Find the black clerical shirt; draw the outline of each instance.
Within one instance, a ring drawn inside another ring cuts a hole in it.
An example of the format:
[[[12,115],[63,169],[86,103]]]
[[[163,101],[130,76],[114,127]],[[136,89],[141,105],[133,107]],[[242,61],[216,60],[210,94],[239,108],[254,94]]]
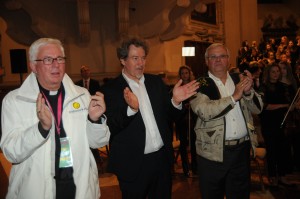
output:
[[[61,148],[60,138],[66,137],[67,136],[63,126],[63,121],[61,121],[60,124],[59,129],[60,127],[60,132],[58,135],[57,128],[55,128],[55,175],[57,191],[62,189],[58,187],[63,182],[65,187],[65,183],[69,183],[72,185],[70,186],[66,186],[68,187],[72,187],[71,190],[62,190],[67,192],[72,191],[75,195],[76,188],[74,183],[73,174],[73,167],[59,168],[59,162],[60,158]],[[41,93],[44,95],[42,96],[47,98],[46,103],[47,101],[46,105],[49,107],[50,104],[51,108],[51,109],[55,118],[55,121],[57,121],[57,116],[58,97],[62,92],[62,105],[64,100],[65,95],[65,91],[63,85],[61,85],[61,86],[57,92],[50,91],[43,88],[39,85]],[[41,132],[44,137],[47,137],[49,130],[47,134]],[[61,193],[57,193],[57,195],[63,194]],[[41,125],[39,125],[39,128],[41,128]],[[62,108],[63,110],[63,106],[61,106]]]

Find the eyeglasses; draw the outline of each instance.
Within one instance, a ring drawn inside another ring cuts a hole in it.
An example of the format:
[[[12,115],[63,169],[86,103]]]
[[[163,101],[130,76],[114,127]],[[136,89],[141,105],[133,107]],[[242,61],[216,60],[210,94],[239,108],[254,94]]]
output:
[[[213,55],[206,57],[210,60],[214,61],[218,59],[219,59],[223,60],[228,58],[230,56],[226,55],[222,55],[216,56],[217,55]]]
[[[49,57],[47,57],[43,59],[38,59],[34,61],[44,61],[42,62],[46,65],[51,65],[54,61],[55,60],[56,60],[58,64],[64,64],[66,59],[66,57],[59,57],[55,58]]]

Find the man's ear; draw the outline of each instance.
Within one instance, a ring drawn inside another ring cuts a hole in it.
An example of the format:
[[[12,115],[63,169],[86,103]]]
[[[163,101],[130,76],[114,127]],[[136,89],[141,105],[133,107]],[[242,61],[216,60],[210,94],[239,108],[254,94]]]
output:
[[[37,73],[36,68],[36,64],[32,62],[30,62],[30,67],[32,72]]]
[[[205,62],[208,67],[208,59],[205,59]]]
[[[125,64],[125,59],[120,59],[120,62],[123,67]]]

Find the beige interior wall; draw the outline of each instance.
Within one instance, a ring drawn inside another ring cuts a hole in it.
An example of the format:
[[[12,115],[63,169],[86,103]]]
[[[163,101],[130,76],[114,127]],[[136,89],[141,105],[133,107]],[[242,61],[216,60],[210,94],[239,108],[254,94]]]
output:
[[[239,1],[241,2],[240,7],[240,29],[241,39],[243,40],[247,40],[250,42],[255,40],[255,41],[259,42],[258,31],[258,23],[257,18],[258,20],[257,0],[249,0],[247,1]]]
[[[1,81],[5,83],[10,84],[19,83],[20,81],[20,75],[18,74],[12,74],[11,72],[10,53],[10,49],[26,49],[26,51],[28,51],[28,47],[17,43],[10,38],[6,33],[7,27],[6,23],[0,16],[0,24],[1,44],[0,49],[2,57],[2,66],[4,69],[4,76],[1,77]],[[27,75],[28,74],[23,74],[24,79]],[[30,72],[30,69],[28,64],[28,72]]]
[[[102,8],[94,1],[91,11],[91,40],[87,43],[82,44],[74,37],[75,33],[59,32],[59,36],[62,35],[67,57],[66,72],[75,80],[80,79],[79,69],[82,64],[90,65],[92,76],[100,80],[106,77],[116,76],[121,70],[120,63],[116,56],[116,48],[118,44],[116,36],[116,19],[113,13],[115,8],[108,1]],[[224,27],[224,34],[225,42],[231,51],[231,56],[230,61],[233,67],[236,63],[237,50],[240,46],[242,41],[246,39],[249,41],[255,40],[259,41],[262,36],[260,29],[262,25],[265,14],[273,12],[286,15],[292,12],[292,9],[278,5],[257,5],[255,0],[215,0],[222,3],[222,12]],[[181,56],[181,50],[184,40],[192,40],[196,37],[192,35],[183,35],[167,41],[161,41],[159,35],[147,39],[150,45],[150,51],[147,61],[146,72],[156,73],[165,72],[175,75],[180,65],[184,64],[184,60]],[[5,69],[5,76],[1,77],[4,83],[19,82],[19,74],[10,74],[10,64],[9,49],[22,48],[28,49],[28,47],[17,43],[7,36],[6,31],[6,22],[0,17],[0,31],[2,38],[1,48],[2,60],[2,64]],[[73,13],[63,20],[65,21],[59,23],[69,25],[72,31],[76,31],[77,19],[72,19]],[[136,23],[133,23],[130,30],[132,34],[137,34],[141,32],[140,28],[137,24],[138,19],[135,18]],[[47,25],[47,31],[53,22],[46,22],[47,15],[40,25],[34,28],[42,27]],[[55,36],[50,30],[48,36]],[[105,9],[101,13],[99,9]],[[58,27],[54,23],[53,28]],[[146,9],[142,14],[148,12]],[[296,13],[298,18],[300,13]]]
[[[257,16],[257,5],[256,0],[249,0],[245,1],[235,0],[229,1],[224,1],[224,13],[225,41],[226,44],[229,48],[231,52],[231,56],[230,60],[231,66],[236,66],[236,59],[238,50],[243,40],[247,40],[250,42],[254,40],[259,42],[258,31],[258,25]]]
[[[236,62],[237,50],[240,45],[241,36],[241,30],[240,23],[241,25],[240,6],[240,0],[233,0],[229,1],[224,1],[224,19],[225,39],[225,43],[229,49],[231,53],[230,59],[230,63],[232,66],[236,66]]]

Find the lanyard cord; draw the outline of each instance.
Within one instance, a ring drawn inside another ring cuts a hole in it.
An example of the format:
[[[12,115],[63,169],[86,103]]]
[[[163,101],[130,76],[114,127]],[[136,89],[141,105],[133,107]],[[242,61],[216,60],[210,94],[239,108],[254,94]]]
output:
[[[61,91],[58,97],[57,110],[57,121],[53,111],[52,107],[47,98],[45,94],[44,93],[43,91],[42,94],[43,95],[50,110],[54,117],[56,129],[59,136],[60,134],[60,129],[61,131],[60,127],[62,114],[62,93]]]

